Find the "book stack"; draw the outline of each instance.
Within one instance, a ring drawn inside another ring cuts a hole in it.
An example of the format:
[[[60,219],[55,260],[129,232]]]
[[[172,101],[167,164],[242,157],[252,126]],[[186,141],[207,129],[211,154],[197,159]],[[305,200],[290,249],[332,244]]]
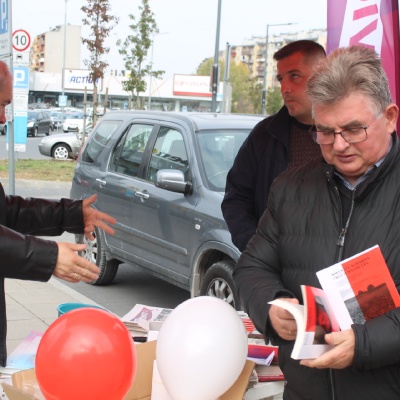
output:
[[[149,331],[158,331],[161,327],[162,324],[170,313],[171,313],[172,309],[162,308],[139,304],[136,304],[130,311],[121,318],[121,320],[130,332],[135,341],[146,341]]]
[[[248,358],[256,363],[254,371],[257,378],[257,382],[264,382],[281,381],[285,379],[282,372],[278,365],[278,347],[262,344],[258,344],[253,342],[248,344]]]

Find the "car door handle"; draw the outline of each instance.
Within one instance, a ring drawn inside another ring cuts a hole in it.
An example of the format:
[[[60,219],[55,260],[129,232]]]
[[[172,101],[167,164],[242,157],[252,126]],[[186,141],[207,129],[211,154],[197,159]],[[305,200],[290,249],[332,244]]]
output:
[[[150,197],[148,193],[139,192],[135,192],[135,196],[136,196],[143,199],[148,199]]]
[[[101,186],[105,186],[107,182],[106,181],[99,178],[96,178],[96,182],[100,184]]]

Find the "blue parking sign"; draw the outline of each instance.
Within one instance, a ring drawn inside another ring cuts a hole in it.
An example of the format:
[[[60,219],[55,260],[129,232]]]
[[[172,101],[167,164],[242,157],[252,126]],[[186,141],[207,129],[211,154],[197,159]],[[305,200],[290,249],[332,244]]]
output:
[[[9,25],[8,20],[9,22],[9,1],[7,0],[0,0],[0,34],[3,34],[8,33]]]
[[[14,88],[19,89],[28,89],[29,91],[29,67],[14,67],[13,70],[13,74]]]

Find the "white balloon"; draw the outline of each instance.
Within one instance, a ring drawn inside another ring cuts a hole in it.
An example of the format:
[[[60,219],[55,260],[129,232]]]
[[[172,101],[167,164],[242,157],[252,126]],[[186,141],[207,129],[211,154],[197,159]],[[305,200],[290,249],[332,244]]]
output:
[[[174,309],[164,322],[160,330],[157,341],[156,357],[158,369],[163,382],[172,400],[215,400],[229,389],[239,376],[245,364],[248,348],[247,334],[243,323],[237,312],[227,303],[217,298],[208,296],[202,296],[187,300]]]

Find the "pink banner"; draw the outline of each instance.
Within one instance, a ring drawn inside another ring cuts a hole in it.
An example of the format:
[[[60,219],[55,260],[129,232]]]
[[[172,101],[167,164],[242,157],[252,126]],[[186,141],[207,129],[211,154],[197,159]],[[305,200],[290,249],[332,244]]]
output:
[[[398,0],[328,0],[328,16],[327,25],[328,29],[327,46],[327,52],[329,53],[336,48],[352,45],[363,45],[374,49],[380,57],[388,77],[392,96],[394,102],[400,98],[399,43],[399,25]]]

